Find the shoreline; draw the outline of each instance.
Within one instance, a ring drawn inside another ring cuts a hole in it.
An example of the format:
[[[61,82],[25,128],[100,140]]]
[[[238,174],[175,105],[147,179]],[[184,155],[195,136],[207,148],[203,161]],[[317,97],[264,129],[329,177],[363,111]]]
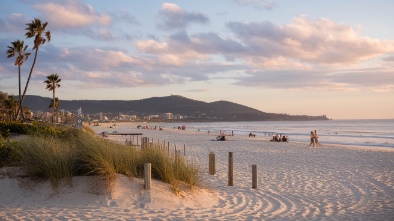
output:
[[[390,147],[380,146],[356,145],[332,144],[324,144],[323,142],[320,147],[325,147],[342,148],[358,150],[381,151],[394,152],[394,148]],[[164,127],[163,130],[168,131],[175,133],[186,133],[203,135],[207,133],[207,131],[203,131],[191,130],[187,128],[184,130],[180,130],[169,127]],[[155,129],[137,129],[137,126],[143,124],[143,122],[122,122],[117,124],[123,125],[122,124],[132,125],[133,126],[129,129],[134,132],[139,132],[143,133],[145,131],[155,131]],[[241,137],[252,140],[258,140],[270,142],[271,136],[258,136],[250,138],[246,135],[235,135],[233,136],[229,136],[229,140],[232,137]],[[97,132],[98,131],[94,129],[108,129],[116,131],[116,128],[108,128],[109,126],[115,124],[113,123],[102,123],[102,126],[97,127],[90,125],[84,124],[90,127]],[[306,142],[300,141],[292,141],[290,136],[290,141],[287,143],[293,143],[303,145],[308,149],[309,144],[309,140],[305,141]],[[212,131],[210,135],[213,139],[215,136],[214,132],[219,132],[217,131]],[[271,142],[274,143],[283,143],[281,142]]]

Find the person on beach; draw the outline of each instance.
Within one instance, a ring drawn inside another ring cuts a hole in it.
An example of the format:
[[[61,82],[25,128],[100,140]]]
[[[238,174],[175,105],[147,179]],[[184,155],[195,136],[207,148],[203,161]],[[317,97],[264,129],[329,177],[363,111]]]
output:
[[[315,149],[316,141],[315,135],[313,131],[311,131],[310,139],[311,141],[309,146],[309,148],[312,144]]]
[[[314,132],[315,142],[317,146],[319,144],[320,146],[320,144],[318,140],[318,134],[316,130]]]
[[[280,138],[278,134],[276,134],[275,139],[275,141],[280,142]]]

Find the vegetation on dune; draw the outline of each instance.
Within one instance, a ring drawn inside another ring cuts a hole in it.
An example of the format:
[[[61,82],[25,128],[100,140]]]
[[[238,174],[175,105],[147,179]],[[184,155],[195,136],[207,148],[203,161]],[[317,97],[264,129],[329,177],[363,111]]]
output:
[[[131,177],[143,177],[144,173],[144,163],[151,163],[152,171],[152,178],[157,179],[170,184],[175,192],[179,191],[179,184],[185,184],[191,187],[198,185],[198,170],[196,166],[188,164],[182,155],[170,156],[165,151],[154,145],[140,149],[124,145],[96,136],[94,132],[91,128],[76,129],[76,128],[55,126],[47,124],[24,124],[15,122],[7,124],[0,122],[0,131],[7,130],[12,133],[17,131],[23,134],[27,134],[28,137],[19,141],[8,141],[1,136],[0,139],[0,148],[1,166],[22,166],[26,168],[30,176],[34,178],[49,179],[54,189],[56,190],[61,180],[65,179],[71,184],[73,176],[84,175],[90,175],[97,176],[106,181],[107,190],[109,190],[118,174],[122,174]]]

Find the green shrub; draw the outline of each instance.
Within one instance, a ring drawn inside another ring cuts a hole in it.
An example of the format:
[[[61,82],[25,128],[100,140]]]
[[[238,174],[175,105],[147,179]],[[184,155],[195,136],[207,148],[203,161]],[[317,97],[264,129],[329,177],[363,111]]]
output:
[[[20,158],[16,150],[18,147],[18,141],[6,141],[0,134],[0,167],[11,166],[19,166],[20,164]]]

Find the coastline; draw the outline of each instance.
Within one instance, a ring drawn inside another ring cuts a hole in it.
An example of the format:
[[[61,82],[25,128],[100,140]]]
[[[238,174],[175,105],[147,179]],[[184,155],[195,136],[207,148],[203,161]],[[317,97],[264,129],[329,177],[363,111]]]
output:
[[[356,145],[346,144],[348,145],[340,144],[330,144],[324,143],[323,137],[320,140],[322,144],[320,147],[326,147],[341,148],[366,150],[375,151],[381,151],[394,152],[394,148],[381,146]],[[120,125],[131,125],[127,130],[128,132],[141,133],[147,132],[145,136],[156,138],[158,136],[160,136],[160,133],[156,134],[151,132],[156,130],[154,129],[137,129],[137,125],[154,125],[169,124],[167,123],[155,123],[137,122],[121,122],[115,124]],[[209,135],[206,131],[199,131],[194,129],[186,128],[186,130],[180,130],[169,127],[164,127],[164,131],[183,134],[208,135],[207,138],[211,140],[215,138],[215,136],[219,135],[219,131],[211,131]],[[234,138],[241,138],[244,140],[268,142],[273,137],[266,135],[268,136],[258,136],[251,138],[246,135],[241,135],[235,134]],[[98,127],[93,127],[90,125],[84,125],[89,126],[98,133],[105,131],[110,132],[119,130],[116,128],[109,128],[110,125],[113,125],[113,123],[103,123]],[[309,146],[309,139],[310,138],[306,137],[305,141],[293,141],[290,136],[290,143],[298,144],[307,147]],[[183,143],[187,145],[187,140]],[[227,137],[231,140],[232,136]],[[157,129],[157,132],[162,132]],[[187,125],[187,123],[183,123],[183,124]],[[178,125],[183,125],[181,123]]]

